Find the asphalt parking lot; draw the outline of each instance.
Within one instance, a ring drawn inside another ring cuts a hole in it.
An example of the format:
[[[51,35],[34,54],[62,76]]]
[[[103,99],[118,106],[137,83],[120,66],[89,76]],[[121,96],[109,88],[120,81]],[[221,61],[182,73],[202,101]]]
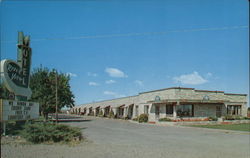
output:
[[[70,147],[65,145],[25,145],[21,147],[11,147],[16,152],[23,153],[15,156],[24,157],[30,157],[34,156],[34,150],[37,157],[58,157],[62,158],[71,157],[75,158],[80,157],[104,157],[111,158],[122,157],[157,158],[164,158],[168,157],[183,158],[194,158],[198,157],[207,158],[250,158],[250,135],[246,133],[215,130],[184,127],[168,126],[162,126],[132,123],[127,121],[88,117],[84,118],[90,121],[78,122],[71,122],[66,124],[68,124],[82,128],[84,134],[87,138],[88,142],[86,142],[74,147]],[[12,156],[11,149],[4,145],[2,149],[3,149],[7,157]],[[24,154],[26,149],[28,153]]]

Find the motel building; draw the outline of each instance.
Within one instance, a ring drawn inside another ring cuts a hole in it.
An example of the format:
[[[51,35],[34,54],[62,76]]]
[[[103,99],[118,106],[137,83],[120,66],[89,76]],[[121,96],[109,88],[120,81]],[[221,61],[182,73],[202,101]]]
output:
[[[160,118],[164,118],[166,117],[177,121],[186,119],[191,121],[194,120],[204,120],[210,117],[215,117],[220,118],[227,115],[243,116],[247,116],[247,94],[240,94],[226,93],[222,91],[197,90],[193,88],[171,87],[173,88],[168,88],[144,92],[138,94],[138,95],[97,102],[79,105],[71,109],[71,113],[84,115],[97,116],[102,116],[107,117],[111,110],[116,118],[121,118],[132,119],[137,117],[141,114],[147,114],[148,116],[149,122],[157,122]]]

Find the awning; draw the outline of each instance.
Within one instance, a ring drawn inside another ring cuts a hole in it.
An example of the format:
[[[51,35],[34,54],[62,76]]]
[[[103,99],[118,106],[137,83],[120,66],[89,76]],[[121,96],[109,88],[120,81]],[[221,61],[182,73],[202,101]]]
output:
[[[120,108],[124,108],[125,106],[125,104],[122,105],[118,107]]]
[[[105,108],[108,108],[112,106],[109,105],[107,106],[103,107]]]
[[[125,106],[125,104],[121,104],[123,105],[119,104],[117,105],[113,105],[110,107],[115,108],[123,108],[121,107]]]
[[[124,106],[126,107],[128,107],[135,104],[128,104],[126,105]]]

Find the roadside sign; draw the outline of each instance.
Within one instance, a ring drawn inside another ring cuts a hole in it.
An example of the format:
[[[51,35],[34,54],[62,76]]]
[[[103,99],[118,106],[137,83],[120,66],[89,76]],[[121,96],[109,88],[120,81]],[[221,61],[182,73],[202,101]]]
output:
[[[1,121],[17,121],[26,120],[35,119],[39,117],[39,104],[34,102],[19,101],[9,100],[5,100],[1,99],[0,101]]]

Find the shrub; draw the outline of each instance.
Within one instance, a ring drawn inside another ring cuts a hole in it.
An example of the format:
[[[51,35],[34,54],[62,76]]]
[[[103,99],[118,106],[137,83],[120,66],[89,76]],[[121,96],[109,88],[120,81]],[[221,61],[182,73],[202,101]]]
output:
[[[215,117],[208,117],[208,120],[211,121],[217,121],[219,119]]]
[[[227,120],[242,120],[246,118],[246,117],[239,116],[227,115],[226,115],[224,119]]]
[[[250,120],[250,117],[244,117],[245,120]]]
[[[98,116],[103,117],[103,112],[104,111],[100,110]]]
[[[76,127],[71,127],[67,125],[57,124],[55,124],[47,122],[39,122],[41,123],[35,122],[37,123],[28,123],[26,124],[24,129],[22,132],[22,136],[28,140],[34,143],[39,143],[52,141],[55,142],[62,142],[60,141],[67,142],[71,141],[75,139],[77,139],[76,138],[80,140],[82,137],[82,135],[80,129]]]
[[[93,110],[90,114],[90,116],[94,116],[94,112]]]
[[[148,115],[146,114],[141,114],[138,118],[139,123],[146,122],[148,122]]]
[[[244,120],[245,118],[246,117],[240,116],[235,116],[235,120]]]
[[[227,120],[235,120],[235,118],[231,115],[226,115],[224,119]]]
[[[16,135],[21,134],[19,133],[23,130],[25,122],[26,121],[10,121],[6,122],[6,134],[11,135]],[[0,131],[1,135],[3,134],[3,130],[1,127]],[[3,122],[0,122],[0,126],[3,127],[3,123],[2,125]]]
[[[138,121],[138,117],[134,118],[131,120],[135,121]]]
[[[163,121],[170,122],[173,120],[171,119],[166,117],[164,118],[160,118],[159,121]]]
[[[115,118],[115,116],[113,110],[110,110],[109,115],[108,117],[111,118]]]
[[[88,116],[94,116],[94,111],[92,111],[88,113]]]

